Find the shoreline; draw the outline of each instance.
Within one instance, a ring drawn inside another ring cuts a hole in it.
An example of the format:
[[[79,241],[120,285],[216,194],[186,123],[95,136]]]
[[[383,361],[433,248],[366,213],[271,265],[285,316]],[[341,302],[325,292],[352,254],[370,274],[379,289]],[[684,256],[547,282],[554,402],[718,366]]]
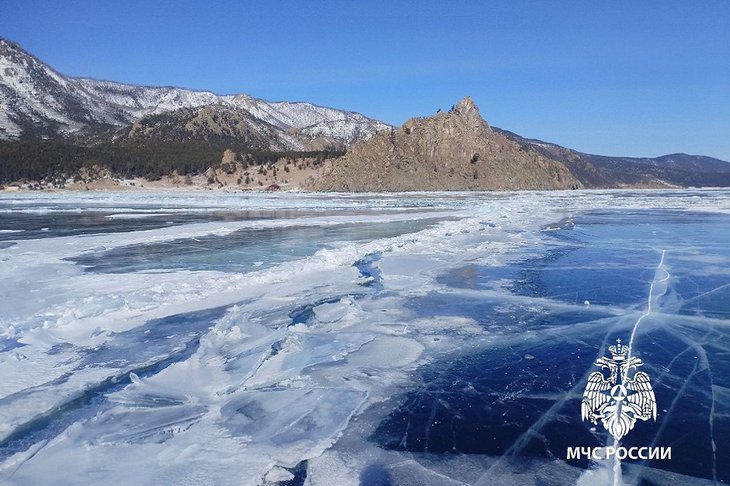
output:
[[[492,193],[577,192],[631,191],[714,190],[729,189],[724,186],[706,186],[702,187],[688,186],[650,185],[635,185],[618,187],[566,189],[562,188],[548,189],[486,189],[472,190],[452,189],[389,191],[323,191],[307,189],[302,187],[276,183],[277,188],[263,187],[251,187],[229,186],[216,187],[212,185],[159,183],[158,181],[147,181],[137,184],[135,180],[133,184],[97,184],[79,185],[75,187],[53,188],[39,188],[23,187],[15,185],[4,186],[0,185],[0,195],[7,194],[78,193],[132,192],[136,193],[175,192],[206,193],[227,193],[231,194],[246,193],[298,193],[325,194],[385,194],[450,193]]]

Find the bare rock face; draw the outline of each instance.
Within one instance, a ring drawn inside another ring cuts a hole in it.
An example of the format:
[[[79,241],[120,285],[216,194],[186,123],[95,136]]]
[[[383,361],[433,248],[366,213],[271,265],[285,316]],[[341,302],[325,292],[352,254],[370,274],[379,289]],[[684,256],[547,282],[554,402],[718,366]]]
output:
[[[221,165],[229,164],[233,164],[237,161],[237,157],[235,152],[230,149],[226,149],[223,154],[221,162]]]
[[[557,189],[578,188],[583,186],[562,163],[543,157],[536,150],[522,146],[489,127],[471,98],[467,97],[460,101],[447,113],[439,113],[432,117],[411,119],[398,129],[379,133],[367,140],[359,142],[343,157],[333,160],[328,170],[310,185],[309,189],[325,191],[402,191],[425,190],[476,190]]]

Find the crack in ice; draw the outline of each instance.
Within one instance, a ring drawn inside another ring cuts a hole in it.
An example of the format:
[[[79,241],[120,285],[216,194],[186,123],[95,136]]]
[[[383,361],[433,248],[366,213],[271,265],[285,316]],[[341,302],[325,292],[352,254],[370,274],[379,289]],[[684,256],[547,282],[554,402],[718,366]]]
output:
[[[669,280],[670,276],[669,272],[663,269],[666,252],[666,250],[662,250],[660,261],[656,268],[654,276],[650,286],[647,304],[647,309],[645,313],[640,316],[634,325],[631,334],[628,347],[628,361],[631,358],[633,350],[633,346],[637,330],[642,321],[652,313],[652,305],[654,297],[654,293],[655,285]],[[660,270],[664,271],[665,275],[663,279],[657,281],[657,275]]]
[[[629,341],[628,348],[627,360],[630,361],[632,356],[636,334],[639,327],[643,320],[652,314],[654,297],[654,291],[657,284],[663,283],[668,281],[670,277],[670,273],[663,268],[666,254],[666,250],[662,250],[660,260],[655,270],[654,276],[650,285],[647,301],[647,306],[646,310],[636,321],[632,329]],[[613,486],[623,486],[621,466],[621,459],[616,455],[614,456],[613,477]],[[661,269],[665,274],[663,278],[659,280],[657,278]],[[614,447],[619,447],[619,440],[614,440]],[[675,405],[677,397],[673,402],[669,412]]]

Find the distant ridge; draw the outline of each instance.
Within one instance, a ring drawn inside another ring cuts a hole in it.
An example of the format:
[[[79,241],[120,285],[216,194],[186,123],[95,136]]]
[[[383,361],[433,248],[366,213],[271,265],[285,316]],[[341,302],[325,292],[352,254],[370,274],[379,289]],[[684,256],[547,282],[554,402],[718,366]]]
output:
[[[653,158],[623,157],[616,157],[587,154],[563,147],[555,144],[522,137],[512,132],[494,128],[506,137],[528,149],[536,150],[544,156],[563,163],[585,187],[600,188],[639,187],[730,187],[730,163],[719,159],[699,155],[671,154]]]

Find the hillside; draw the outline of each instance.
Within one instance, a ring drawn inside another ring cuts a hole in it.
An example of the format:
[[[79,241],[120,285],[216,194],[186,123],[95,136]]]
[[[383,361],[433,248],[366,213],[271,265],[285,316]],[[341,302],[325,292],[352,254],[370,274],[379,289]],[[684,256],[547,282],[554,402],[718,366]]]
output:
[[[616,157],[588,154],[543,141],[525,138],[511,132],[494,128],[504,136],[528,150],[534,150],[546,157],[563,163],[585,187],[602,188],[637,187],[723,187],[730,186],[730,163],[725,161],[706,156],[682,154],[671,154],[653,158],[623,157]]]
[[[156,123],[163,122],[164,130],[149,129],[140,139],[144,142],[168,142],[172,139],[206,143],[212,139],[236,146],[247,140],[240,135],[258,133],[263,137],[255,136],[253,149],[287,150],[340,150],[381,130],[388,129],[389,125],[356,113],[299,102],[271,102],[243,94],[220,96],[208,91],[197,91],[180,88],[135,86],[116,82],[64,76],[14,43],[0,38],[0,140],[61,140],[84,144],[95,144],[130,139],[139,139],[140,127],[153,128]],[[216,117],[227,120],[218,126],[205,127]],[[200,121],[201,128],[195,128],[195,119]]]
[[[320,179],[309,185],[311,189],[323,191],[372,191],[520,189],[563,189],[584,187],[562,163],[543,156],[538,151],[521,146],[493,129],[485,122],[471,98],[465,97],[447,113],[439,113],[432,117],[411,119],[400,128],[378,134],[368,140],[359,142],[343,157],[333,160]]]

